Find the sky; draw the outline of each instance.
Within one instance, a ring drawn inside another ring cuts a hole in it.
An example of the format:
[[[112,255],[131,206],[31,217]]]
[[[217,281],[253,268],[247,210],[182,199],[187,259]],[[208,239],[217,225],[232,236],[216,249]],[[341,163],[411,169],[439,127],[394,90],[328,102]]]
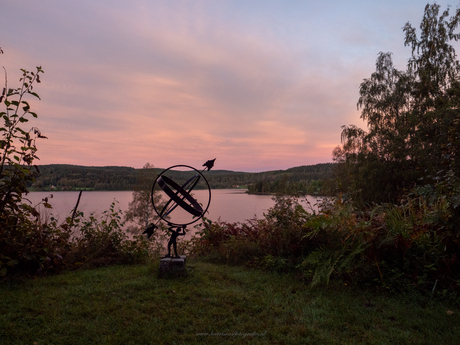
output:
[[[160,168],[183,164],[199,167],[209,159],[217,158],[215,169],[252,172],[285,169],[297,166],[332,162],[332,150],[340,144],[341,126],[352,124],[365,128],[357,106],[360,83],[375,71],[375,62],[379,52],[392,52],[396,67],[404,71],[411,52],[404,44],[403,26],[409,21],[418,31],[427,0],[324,0],[320,1],[280,0],[73,0],[0,0],[0,63],[7,71],[8,87],[19,87],[20,69],[34,70],[37,65],[45,71],[35,89],[41,99],[30,98],[30,105],[39,118],[27,123],[40,129],[47,138],[37,141],[39,164],[74,164],[90,166],[127,166],[140,168],[148,162]],[[443,11],[450,5],[452,15],[459,5],[457,1],[437,1]]]

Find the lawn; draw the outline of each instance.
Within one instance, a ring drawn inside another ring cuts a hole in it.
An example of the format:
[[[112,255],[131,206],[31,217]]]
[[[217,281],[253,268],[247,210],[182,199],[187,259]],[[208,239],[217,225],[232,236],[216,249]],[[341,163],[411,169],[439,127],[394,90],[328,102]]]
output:
[[[312,289],[291,276],[233,267],[217,265],[192,260],[188,265],[189,273],[186,277],[158,278],[158,265],[116,266],[85,271],[70,272],[54,276],[37,278],[9,284],[0,284],[0,344],[235,344],[248,343],[257,344],[458,344],[460,337],[460,313],[457,307],[418,296],[388,296],[357,290],[351,286],[339,285]]]

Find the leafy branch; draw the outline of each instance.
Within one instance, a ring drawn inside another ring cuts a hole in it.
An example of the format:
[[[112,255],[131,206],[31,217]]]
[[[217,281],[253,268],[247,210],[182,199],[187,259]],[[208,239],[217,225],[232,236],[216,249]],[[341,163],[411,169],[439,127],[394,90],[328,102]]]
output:
[[[37,114],[31,110],[30,103],[24,99],[28,94],[40,99],[39,95],[33,91],[34,85],[40,82],[40,74],[44,72],[41,67],[37,67],[36,72],[31,72],[21,68],[22,76],[20,79],[21,86],[17,88],[9,88],[7,72],[4,67],[5,77],[5,84],[0,97],[0,103],[4,103],[5,111],[0,112],[0,116],[3,120],[3,125],[0,129],[1,134],[0,145],[0,215],[4,215],[7,210],[9,212],[18,210],[18,204],[21,200],[23,193],[27,192],[27,184],[33,182],[36,174],[31,169],[34,159],[39,159],[36,155],[36,138],[45,138],[37,127],[33,127],[28,130],[24,130],[22,126],[29,121],[30,116],[37,119]]]

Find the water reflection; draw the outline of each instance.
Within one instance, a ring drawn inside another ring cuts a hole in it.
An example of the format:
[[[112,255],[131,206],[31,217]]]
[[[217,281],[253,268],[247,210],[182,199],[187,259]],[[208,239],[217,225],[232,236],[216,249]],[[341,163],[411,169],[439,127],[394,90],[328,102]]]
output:
[[[238,189],[217,189],[212,191],[212,197],[210,206],[206,217],[213,221],[242,222],[255,218],[262,218],[265,212],[275,204],[273,197],[269,195],[257,195],[247,194],[246,190]],[[123,211],[127,210],[129,204],[132,200],[132,191],[83,191],[78,210],[83,212],[87,216],[93,212],[97,215],[101,215],[103,211],[108,210],[113,201],[116,200],[118,208]],[[79,192],[75,191],[65,191],[61,192],[31,192],[27,196],[34,206],[44,198],[53,193],[53,198],[49,199],[49,203],[53,206],[52,210],[41,208],[42,213],[49,217],[51,214],[60,221],[64,221],[65,217],[69,216],[77,201]],[[306,200],[316,209],[317,197],[307,196],[300,199],[303,207],[308,211]],[[199,193],[207,193],[207,191],[197,190],[193,192],[199,196]]]

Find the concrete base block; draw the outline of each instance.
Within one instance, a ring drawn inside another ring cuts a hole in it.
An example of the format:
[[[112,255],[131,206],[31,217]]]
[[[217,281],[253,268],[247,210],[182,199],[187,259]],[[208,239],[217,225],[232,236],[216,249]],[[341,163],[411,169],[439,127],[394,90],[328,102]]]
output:
[[[174,273],[179,273],[183,271],[185,271],[186,257],[185,255],[180,255],[180,257],[178,258],[171,257],[163,258],[160,261],[159,272],[161,276],[161,274]]]

